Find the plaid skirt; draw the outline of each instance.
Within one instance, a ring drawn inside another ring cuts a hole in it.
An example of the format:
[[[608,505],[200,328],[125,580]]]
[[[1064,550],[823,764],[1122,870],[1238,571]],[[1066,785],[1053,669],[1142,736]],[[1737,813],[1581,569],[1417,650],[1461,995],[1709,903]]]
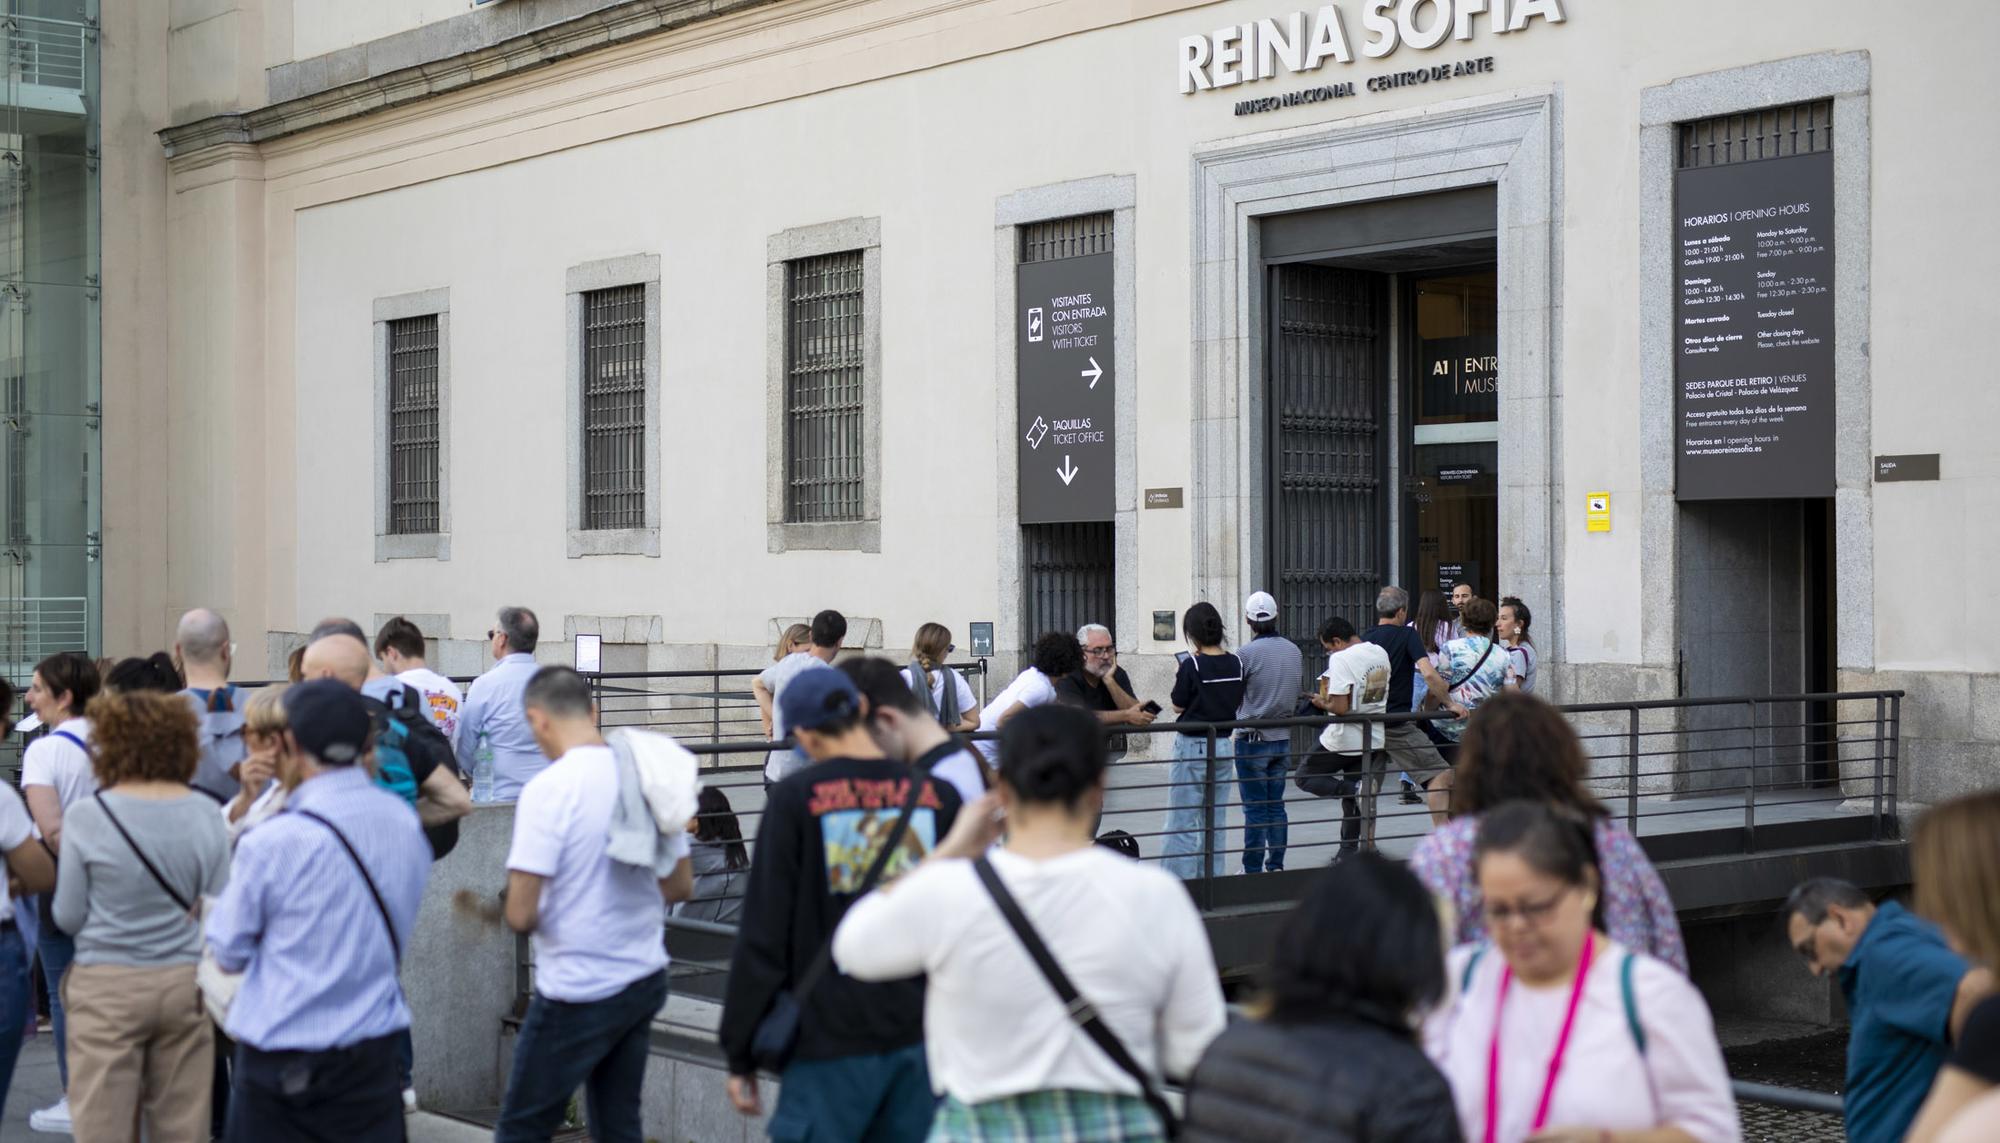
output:
[[[1078,1090],[1037,1091],[968,1105],[949,1095],[940,1105],[927,1140],[933,1143],[1165,1143],[1166,1136],[1158,1116],[1137,1096]]]

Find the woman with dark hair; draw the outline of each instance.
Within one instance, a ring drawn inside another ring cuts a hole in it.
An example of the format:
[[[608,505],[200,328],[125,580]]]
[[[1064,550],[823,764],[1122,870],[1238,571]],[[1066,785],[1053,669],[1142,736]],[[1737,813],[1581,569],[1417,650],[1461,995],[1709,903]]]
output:
[[[62,985],[72,1069],[71,1099],[75,1136],[87,1140],[129,1138],[135,1121],[158,1143],[198,1143],[209,1138],[213,1051],[211,1026],[194,982],[203,944],[196,902],[221,891],[229,870],[227,830],[211,799],[189,788],[199,757],[195,711],[178,693],[108,692],[91,702],[96,777],[103,789],[69,810],[53,912],[58,925],[75,936],[75,962]]]
[[[1081,667],[1083,658],[1080,644],[1074,636],[1065,631],[1051,631],[1040,636],[1034,644],[1030,667],[1024,670],[984,707],[979,716],[978,732],[990,734],[996,732],[1021,713],[1057,701],[1056,682]],[[995,738],[973,743],[991,766],[999,756],[999,744]]]
[[[8,878],[16,879],[23,894],[40,894],[54,887],[55,864],[37,839],[27,807],[19,794],[10,789],[0,792],[0,855],[4,855],[4,870],[0,870],[0,948],[0,1117],[4,1117],[7,1093],[34,1002],[30,979],[32,950],[23,938],[24,926],[33,923],[34,898],[12,899]],[[0,738],[10,726],[14,692],[11,685],[0,679]]]
[[[1422,886],[1405,868],[1373,852],[1363,852],[1320,875],[1285,922],[1264,973],[1264,988],[1253,1019],[1236,1022],[1211,1045],[1189,1083],[1184,1143],[1262,1143],[1270,1139],[1309,1139],[1327,1143],[1455,1143],[1462,1138],[1449,1087],[1416,1040],[1415,1023],[1444,997],[1446,986],[1439,918]]]
[[[1500,600],[1495,629],[1495,637],[1508,654],[1519,690],[1534,692],[1538,661],[1538,654],[1533,644],[1530,632],[1532,613],[1522,600],[1514,596],[1505,596]]]
[[[1686,972],[1688,960],[1675,909],[1658,874],[1633,835],[1589,792],[1590,763],[1576,732],[1556,708],[1530,695],[1509,691],[1495,696],[1473,715],[1466,729],[1454,778],[1455,819],[1422,838],[1410,858],[1410,869],[1453,908],[1456,918],[1455,944],[1472,944],[1486,939],[1487,927],[1474,870],[1474,844],[1483,816],[1504,802],[1526,800],[1567,809],[1591,824],[1595,853],[1603,871],[1605,923],[1612,939]]]
[[[1444,648],[1453,636],[1452,621],[1446,598],[1441,591],[1427,589],[1420,594],[1417,606],[1409,625],[1416,630],[1423,642],[1426,653],[1432,658],[1434,666],[1439,664]]]
[[[118,661],[103,675],[103,686],[106,691],[123,693],[140,692],[177,693],[183,689],[184,684],[171,656],[162,650],[144,658],[132,657]]]
[[[1174,736],[1163,847],[1165,869],[1183,879],[1220,876],[1224,868],[1225,812],[1219,790],[1210,793],[1211,783],[1218,783],[1231,771],[1232,743],[1230,732],[1183,728]],[[1224,648],[1224,625],[1219,611],[1210,603],[1200,601],[1184,613],[1182,630],[1191,650],[1180,652],[1170,700],[1182,724],[1223,723],[1233,721],[1245,690],[1241,660]],[[1208,853],[1207,869],[1203,869],[1203,849]]]
[[[1022,712],[1002,731],[999,787],[961,812],[948,836],[918,868],[851,906],[834,937],[834,959],[844,973],[859,980],[884,981],[926,974],[925,1041],[932,1082],[945,1096],[930,1131],[931,1140],[1117,1139],[1141,1143],[1167,1138],[1166,1128],[1144,1095],[1166,1076],[1185,1077],[1225,1021],[1215,964],[1198,913],[1181,884],[1145,862],[1131,861],[1093,842],[1093,828],[1103,802],[1106,759],[1103,732],[1093,713],[1057,704]],[[1002,912],[1000,895],[1012,901],[1064,975],[1147,1080],[1145,1088],[1086,1035]],[[1005,819],[1006,843],[992,849]]]
[[[1568,808],[1515,800],[1494,808],[1482,821],[1475,849],[1477,876],[1493,943],[1454,950],[1449,964],[1456,995],[1425,1029],[1428,1050],[1451,1084],[1466,1138],[1500,1143],[1738,1143],[1740,1131],[1733,1094],[1706,1002],[1682,973],[1604,932],[1602,880],[1588,821]]]
[[[37,828],[51,853],[60,856],[66,812],[98,789],[90,755],[91,725],[82,712],[100,688],[100,676],[93,662],[81,654],[65,652],[44,658],[35,668],[25,701],[48,732],[28,745],[23,754],[21,780],[23,796]],[[57,926],[49,909],[50,895],[42,898],[37,951],[49,989],[49,1007],[60,1083],[66,1093],[69,1080],[65,1008],[59,987],[75,954],[75,940]],[[31,1127],[42,1132],[69,1132],[71,1115],[67,1093],[57,1103],[31,1114]]]
[[[715,786],[705,786],[699,791],[696,817],[689,821],[688,831],[692,836],[689,856],[694,875],[693,893],[686,901],[673,907],[674,916],[734,925],[741,917],[742,881],[747,878],[750,863],[738,820],[726,794]]]
[[[967,732],[977,729],[980,715],[973,692],[963,676],[945,664],[953,649],[950,630],[940,623],[924,623],[915,634],[912,645],[912,660],[902,673],[905,683],[930,715],[948,730]]]

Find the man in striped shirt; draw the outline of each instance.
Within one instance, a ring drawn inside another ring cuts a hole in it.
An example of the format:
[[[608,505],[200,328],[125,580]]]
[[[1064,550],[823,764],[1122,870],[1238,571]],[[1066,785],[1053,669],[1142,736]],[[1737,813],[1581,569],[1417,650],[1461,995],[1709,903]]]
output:
[[[281,778],[297,781],[285,811],[247,832],[239,843],[228,886],[209,918],[207,939],[223,969],[246,973],[224,1029],[238,1045],[226,1135],[229,1143],[284,1139],[352,1143],[401,1142],[405,1136],[395,1040],[411,1020],[396,974],[401,952],[412,936],[431,856],[414,811],[398,797],[377,787],[361,762],[369,749],[372,723],[360,695],[341,682],[325,678],[293,686],[283,698],[289,729],[278,763]]]

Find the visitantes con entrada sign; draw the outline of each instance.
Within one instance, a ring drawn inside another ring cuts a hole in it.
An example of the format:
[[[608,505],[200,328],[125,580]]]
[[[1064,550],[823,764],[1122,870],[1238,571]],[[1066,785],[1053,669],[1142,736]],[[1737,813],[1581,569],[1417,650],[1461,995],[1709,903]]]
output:
[[[1282,73],[1317,73],[1329,60],[1346,66],[1356,62],[1342,4],[1324,4],[1314,12],[1298,11],[1284,17],[1263,19],[1180,39],[1178,47],[1180,91],[1189,94],[1276,78]],[[1527,31],[1537,17],[1552,25],[1567,20],[1561,0],[1368,0],[1358,5],[1360,25],[1368,36],[1361,44],[1362,59],[1385,59],[1404,46],[1420,51],[1435,49],[1449,41],[1467,42],[1482,34],[1503,35]],[[1491,70],[1491,60],[1480,60],[1481,70]],[[1335,85],[1351,94],[1352,84]],[[1370,91],[1383,89],[1371,79]]]

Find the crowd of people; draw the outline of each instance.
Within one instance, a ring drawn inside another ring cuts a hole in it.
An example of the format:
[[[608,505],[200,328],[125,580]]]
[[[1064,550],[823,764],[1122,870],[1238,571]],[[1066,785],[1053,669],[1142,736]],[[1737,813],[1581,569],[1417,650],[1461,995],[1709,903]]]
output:
[[[783,1140],[1480,1140],[1484,1143],[1733,1143],[1741,1137],[1729,1076],[1666,886],[1638,842],[1591,793],[1589,758],[1563,714],[1536,697],[1527,607],[1463,594],[1451,609],[1385,587],[1367,632],[1335,617],[1318,628],[1326,669],[1310,683],[1268,592],[1245,600],[1242,644],[1210,603],[1189,608],[1173,687],[1172,787],[1160,860],[1138,860],[1131,838],[1102,835],[1113,741],[1165,713],[1138,696],[1104,627],[1043,635],[1028,667],[982,707],[955,668],[950,630],[926,624],[907,663],[842,652],[847,621],[830,610],[787,632],[753,687],[771,740],[754,840],[690,754],[665,736],[603,728],[588,679],[534,660],[540,624],[528,608],[502,608],[487,639],[493,665],[464,692],[425,665],[423,632],[399,617],[370,637],[345,618],[322,621],[294,656],[288,685],[235,687],[227,623],[208,610],[183,617],[173,652],[104,664],[57,654],[34,669],[20,799],[0,791],[0,847],[9,873],[0,934],[0,1107],[43,978],[65,1096],[32,1126],[94,1140],[401,1140],[414,1099],[411,1012],[397,977],[429,879],[475,802],[515,802],[503,896],[459,895],[453,906],[531,937],[535,968],[494,1137],[504,1143],[551,1139],[581,1089],[593,1139],[637,1143],[652,1023],[668,997],[667,915],[733,928],[735,940],[719,1032],[730,1103]],[[1918,821],[1912,908],[1824,878],[1802,883],[1783,907],[1788,939],[1812,973],[1836,977],[1852,1021],[1846,1103],[1851,1139],[1958,1143],[2000,1138],[2000,791],[1939,805]],[[1286,867],[1285,781],[1346,801],[1340,850],[1286,919],[1246,1006],[1231,1018],[1205,928],[1183,881],[1223,872],[1215,819],[1199,799],[1229,765],[1242,803],[1244,874]],[[1405,866],[1374,852],[1374,800],[1397,769],[1438,818]],[[1388,715],[1431,710],[1435,719],[1331,719],[1295,768],[1288,736],[1300,713]]]

